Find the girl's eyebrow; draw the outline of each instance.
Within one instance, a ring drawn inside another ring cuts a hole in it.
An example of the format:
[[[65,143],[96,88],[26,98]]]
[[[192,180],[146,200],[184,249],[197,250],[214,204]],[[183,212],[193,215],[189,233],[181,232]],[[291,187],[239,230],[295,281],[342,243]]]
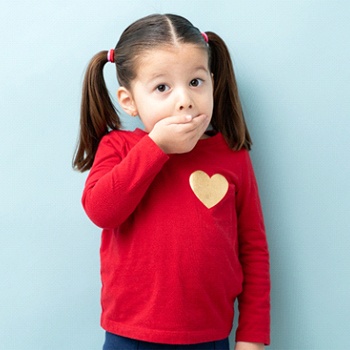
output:
[[[168,72],[162,73],[164,72],[158,73],[160,72],[154,72],[154,74],[151,74],[151,75],[147,80],[146,84],[153,84],[155,80],[167,78]],[[206,75],[208,72],[208,68],[202,65],[192,68],[194,69],[188,74],[196,74],[200,72],[201,71],[205,73]]]
[[[194,71],[196,71],[196,72],[201,70],[205,72],[206,74],[208,72],[208,68],[207,68],[204,66],[199,66],[195,68]]]
[[[167,74],[165,73],[157,73],[153,74],[150,78],[150,80],[154,80],[156,79],[165,77]]]
[[[157,72],[153,74],[150,78],[150,80],[154,80],[158,78],[162,78],[166,76],[168,74],[166,73],[157,73]],[[205,68],[207,67],[200,65],[202,66],[198,66],[194,68],[192,72],[204,71],[206,73],[208,72],[208,68]]]

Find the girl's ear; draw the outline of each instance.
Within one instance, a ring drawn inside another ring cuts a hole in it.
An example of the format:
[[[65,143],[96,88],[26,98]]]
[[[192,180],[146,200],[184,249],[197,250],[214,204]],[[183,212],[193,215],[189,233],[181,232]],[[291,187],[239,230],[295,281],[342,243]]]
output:
[[[118,101],[123,110],[128,114],[132,116],[137,116],[138,114],[137,108],[135,104],[134,100],[130,91],[124,87],[120,87],[117,92],[117,95]]]

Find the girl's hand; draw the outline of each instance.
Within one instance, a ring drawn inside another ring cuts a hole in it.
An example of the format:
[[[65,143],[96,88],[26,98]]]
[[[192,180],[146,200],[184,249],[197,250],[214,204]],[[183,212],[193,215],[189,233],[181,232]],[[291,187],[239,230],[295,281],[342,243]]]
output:
[[[195,117],[189,116],[173,116],[165,118],[156,123],[148,136],[166,153],[171,154],[177,153],[178,154],[190,152],[204,133],[209,125],[210,119],[207,115],[202,114]]]
[[[265,349],[264,344],[260,343],[256,343],[242,342],[237,342],[235,348],[235,350],[263,350]]]

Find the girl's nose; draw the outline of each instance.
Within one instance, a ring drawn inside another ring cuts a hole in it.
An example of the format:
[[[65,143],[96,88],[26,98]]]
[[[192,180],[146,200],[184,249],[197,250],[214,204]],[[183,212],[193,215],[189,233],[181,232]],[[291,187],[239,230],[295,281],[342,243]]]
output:
[[[187,107],[183,104],[184,105],[180,105],[179,108],[180,112],[181,111],[187,108],[190,109],[192,109],[192,104],[188,104]]]
[[[188,91],[181,91],[178,96],[177,110],[178,109],[180,111],[185,111],[188,109],[192,109],[193,107],[193,102],[190,95],[189,95]]]

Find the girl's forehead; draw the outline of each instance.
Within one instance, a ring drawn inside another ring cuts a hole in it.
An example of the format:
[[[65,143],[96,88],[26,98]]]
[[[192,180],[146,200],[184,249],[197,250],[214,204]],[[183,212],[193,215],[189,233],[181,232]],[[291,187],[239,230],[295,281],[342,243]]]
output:
[[[201,64],[206,66],[208,69],[208,51],[201,46],[193,44],[183,43],[177,43],[173,45],[162,45],[143,51],[136,60],[136,69],[138,70],[156,69],[169,69],[173,66],[181,67],[182,66],[189,67],[192,65],[197,65]]]

